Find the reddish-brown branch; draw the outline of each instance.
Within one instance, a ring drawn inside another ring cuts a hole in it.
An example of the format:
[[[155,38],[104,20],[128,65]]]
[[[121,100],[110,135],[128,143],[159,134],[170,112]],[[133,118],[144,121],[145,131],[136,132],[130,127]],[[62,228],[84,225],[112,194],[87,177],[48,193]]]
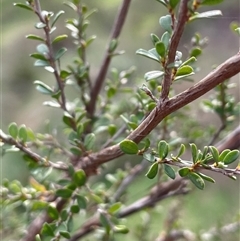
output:
[[[138,143],[150,133],[165,117],[184,106],[192,102],[212,89],[222,82],[234,76],[240,72],[240,53],[233,56],[220,65],[199,82],[176,96],[168,100],[161,102],[161,105],[155,108],[141,124],[128,136],[126,138],[134,141]],[[89,173],[95,172],[95,169],[100,165],[104,163],[112,160],[124,154],[120,150],[119,143],[110,147],[104,149],[96,153],[93,153],[85,157],[79,158],[78,162],[78,166],[84,169]]]
[[[111,61],[111,57],[110,53],[111,51],[108,46],[98,74],[95,82],[90,94],[90,101],[88,105],[87,106],[87,111],[90,117],[94,115],[96,104],[97,99],[104,81]],[[109,43],[110,44],[113,39],[117,39],[119,36],[126,18],[130,4],[131,0],[123,0],[123,2],[116,17],[115,22],[113,26]]]
[[[177,49],[180,40],[184,30],[185,24],[188,18],[188,10],[187,5],[189,0],[182,0],[180,3],[179,9],[178,20],[173,30],[173,34],[171,38],[169,49],[169,53],[168,53],[166,65],[165,70],[165,75],[163,81],[162,87],[161,100],[165,100],[168,96],[172,80],[171,68],[166,67],[168,66],[168,65],[174,62]]]

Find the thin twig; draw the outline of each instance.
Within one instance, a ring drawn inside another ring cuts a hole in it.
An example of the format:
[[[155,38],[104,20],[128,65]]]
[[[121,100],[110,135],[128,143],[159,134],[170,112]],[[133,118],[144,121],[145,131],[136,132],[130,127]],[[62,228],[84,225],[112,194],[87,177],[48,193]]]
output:
[[[167,60],[165,66],[165,75],[163,81],[161,94],[160,99],[163,100],[167,99],[169,94],[170,88],[172,81],[172,73],[171,68],[168,68],[168,65],[174,62],[177,49],[180,40],[184,30],[185,24],[188,19],[187,12],[188,14],[188,9],[187,5],[189,1],[190,0],[183,0],[180,2],[178,18],[177,24],[173,25],[176,27],[173,30],[173,34],[171,38]]]
[[[59,74],[59,72],[57,68],[54,56],[52,44],[50,34],[50,30],[49,21],[43,18],[41,7],[39,0],[35,0],[35,6],[34,10],[37,15],[42,23],[46,24],[47,25],[43,28],[45,33],[46,39],[45,41],[49,51],[48,55],[50,64],[54,71],[55,72],[53,72],[58,85],[58,87],[61,93],[61,102],[58,104],[60,104],[62,109],[66,111],[68,111],[66,105],[66,99],[64,91],[64,83],[61,78]]]
[[[109,43],[103,60],[100,69],[93,87],[92,87],[90,95],[90,101],[88,106],[87,107],[87,111],[90,117],[94,115],[96,104],[97,98],[100,92],[102,86],[104,82],[107,71],[111,61],[110,49],[109,48],[110,44],[113,39],[117,39],[119,36],[126,18],[130,4],[131,0],[123,0],[123,2],[116,17],[115,22],[113,26]]]
[[[16,147],[31,158],[32,160],[36,162],[40,165],[46,167],[53,167],[53,168],[65,171],[69,169],[67,167],[66,165],[62,163],[60,164],[52,162],[42,157],[28,148],[26,143],[23,143],[14,139],[10,136],[7,135],[0,130],[0,139],[3,143],[15,146]]]

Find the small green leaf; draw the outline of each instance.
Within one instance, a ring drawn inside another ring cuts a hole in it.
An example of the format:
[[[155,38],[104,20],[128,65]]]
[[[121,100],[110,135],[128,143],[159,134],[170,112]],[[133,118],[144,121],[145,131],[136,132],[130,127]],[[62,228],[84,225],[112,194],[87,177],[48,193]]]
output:
[[[108,211],[110,214],[114,214],[119,211],[122,206],[122,203],[121,202],[117,202],[113,204],[109,207]]]
[[[70,211],[73,213],[77,213],[81,210],[80,209],[78,205],[73,205],[70,207]]]
[[[41,60],[39,59],[35,61],[34,66],[39,67],[44,67],[49,66],[49,62],[47,61]]]
[[[224,1],[225,0],[203,0],[201,3],[201,5],[215,5],[220,3]]]
[[[67,221],[67,231],[71,232],[73,229],[74,223],[73,222],[73,218],[71,215]]]
[[[31,56],[30,57],[37,59],[44,60],[42,61],[47,61],[46,57],[42,54],[38,53],[33,53],[29,55]]]
[[[50,205],[49,205],[47,210],[48,216],[54,220],[58,219],[59,217],[59,216],[58,212],[56,208]]]
[[[60,76],[62,79],[66,79],[67,77],[71,75],[71,72],[69,72],[65,70],[61,70],[60,75]]]
[[[110,230],[110,225],[108,220],[104,214],[100,213],[100,221],[103,227],[107,229],[105,230]]]
[[[145,175],[146,176],[150,179],[151,179],[155,178],[158,172],[158,164],[159,166],[158,162],[154,162],[150,167],[148,171]]]
[[[34,81],[35,86],[36,84],[36,89],[40,92],[44,94],[51,95],[54,93],[53,89],[44,83],[38,80]]]
[[[55,60],[57,60],[61,58],[65,53],[67,50],[65,47],[62,47],[62,48],[58,50],[55,56]]]
[[[164,170],[167,175],[172,179],[175,179],[176,175],[174,170],[170,165],[164,164]]]
[[[144,153],[143,156],[143,158],[152,163],[155,162],[156,157],[155,156],[154,154],[150,153]]]
[[[20,126],[18,133],[19,138],[24,142],[26,142],[28,137],[27,132],[26,126],[24,124]]]
[[[181,66],[183,66],[187,65],[192,64],[198,60],[193,56],[191,57],[181,64]]]
[[[17,138],[18,134],[18,128],[16,123],[15,122],[11,122],[13,123],[10,123],[8,127],[8,131],[11,137],[12,136],[15,140]]]
[[[155,54],[150,51],[144,50],[145,49],[140,49],[136,51],[136,54],[141,55],[156,61],[159,62],[160,60],[160,58],[155,55]]]
[[[67,36],[69,35],[64,34],[62,35],[60,35],[55,38],[52,42],[53,44],[63,40],[69,37]]]
[[[77,195],[76,198],[78,205],[81,209],[86,209],[87,205],[87,201],[85,197],[80,195]]]
[[[161,42],[163,42],[165,47],[165,51],[169,50],[168,49],[171,36],[169,33],[169,32],[166,31],[166,33],[165,31],[161,38]]]
[[[69,213],[65,208],[63,211],[62,209],[60,216],[62,221],[66,221],[68,217]]]
[[[194,75],[195,73],[194,72],[186,75],[179,76],[174,78],[174,81],[179,81],[181,79],[185,79],[189,77],[190,76]]]
[[[63,10],[60,10],[54,17],[53,21],[51,25],[52,28],[56,22],[61,15],[65,13]]]
[[[184,153],[186,149],[185,145],[183,144],[182,143],[179,149],[178,153],[176,157],[178,158],[179,157],[183,154],[184,154]]]
[[[217,148],[213,146],[209,146],[209,148],[211,152],[213,158],[216,163],[220,162],[219,161],[219,153]]]
[[[201,13],[196,13],[188,19],[190,20],[188,21],[192,21],[197,19],[208,18],[219,16],[222,16],[222,12],[219,10],[210,10],[212,11],[208,11]]]
[[[63,188],[65,189],[58,189],[56,192],[56,196],[58,196],[64,198],[70,198],[73,192],[73,190],[67,189]]]
[[[197,146],[193,143],[190,144],[191,150],[192,158],[194,165],[198,160],[197,161],[198,156],[198,151]]]
[[[156,35],[152,33],[150,36],[151,36],[151,39],[154,46],[155,46],[156,43],[160,41],[159,37]]]
[[[163,58],[165,57],[166,51],[165,46],[163,42],[157,42],[155,45],[156,50],[159,55]]]
[[[115,233],[119,233],[126,234],[130,231],[129,230],[125,225],[115,225],[113,230]]]
[[[190,171],[191,170],[187,167],[184,167],[180,169],[179,168],[178,172],[181,177],[184,177],[188,175]]]
[[[194,73],[194,71],[192,67],[188,65],[185,65],[177,69],[176,76],[180,76],[187,75]]]
[[[52,228],[49,224],[45,222],[42,227],[41,232],[42,235],[48,237],[54,237],[54,235],[55,237],[54,232]]]
[[[64,112],[63,121],[67,126],[72,127],[73,123],[74,123],[74,119],[68,112]]]
[[[137,144],[133,141],[128,139],[126,139],[121,142],[120,143],[120,147],[121,151],[125,153],[126,154],[137,154],[138,152],[138,148]]]
[[[39,234],[38,233],[35,237],[35,241],[42,241],[42,240]]]
[[[176,9],[175,8],[179,2],[179,0],[169,0],[169,3],[172,9]]]
[[[215,183],[215,180],[212,178],[202,173],[196,173],[203,178],[205,180],[210,182]]]
[[[112,39],[110,42],[109,47],[109,51],[110,53],[114,52],[118,45],[118,40],[116,39]]]
[[[169,15],[165,15],[167,16],[162,16],[159,20],[159,22],[162,28],[167,31],[171,34],[172,32],[172,23],[171,16]]]
[[[201,55],[202,51],[199,47],[195,47],[197,48],[193,48],[190,53],[191,58],[192,57],[196,57],[200,55]]]
[[[85,172],[81,169],[77,171],[76,171],[73,176],[73,180],[77,186],[83,186],[86,182],[86,178],[87,180]]]
[[[219,161],[223,162],[223,161],[225,157],[230,151],[230,149],[225,149],[227,150],[222,151],[220,155],[219,156]]]
[[[166,141],[162,140],[160,142],[159,140],[158,147],[158,154],[160,159],[162,160],[166,158],[168,154],[169,150],[169,145]]]
[[[229,164],[233,163],[235,161],[239,158],[239,151],[237,150],[233,150],[231,151],[225,156],[223,160],[224,164],[228,165]]]
[[[35,28],[40,29],[41,29],[47,26],[45,23],[39,22],[35,24]]]
[[[205,186],[204,180],[203,180],[201,176],[194,172],[189,172],[189,174],[187,176],[194,185],[201,190],[203,190]]]
[[[27,39],[38,40],[44,42],[45,41],[42,37],[32,34],[30,34],[26,36]]]
[[[59,234],[63,237],[67,239],[70,239],[71,237],[70,233],[66,231],[59,231]]]
[[[33,11],[32,7],[31,7],[28,5],[20,3],[13,3],[13,5],[18,7],[32,11]]]
[[[238,27],[233,30],[240,36],[240,27]]]
[[[84,146],[85,146],[87,150],[91,150],[93,148],[96,138],[95,134],[94,133],[90,133],[86,135],[84,141]]]
[[[154,79],[156,79],[163,76],[164,74],[164,72],[162,71],[151,71],[147,72],[144,76],[144,79],[147,81]]]

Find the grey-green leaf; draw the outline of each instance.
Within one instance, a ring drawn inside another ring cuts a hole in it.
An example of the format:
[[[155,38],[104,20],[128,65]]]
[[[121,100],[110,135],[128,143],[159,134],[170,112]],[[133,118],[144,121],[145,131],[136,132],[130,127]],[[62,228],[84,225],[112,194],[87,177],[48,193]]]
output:
[[[170,165],[164,164],[164,170],[167,175],[172,179],[175,179],[176,175],[174,170]]]
[[[169,15],[165,15],[167,16],[162,16],[159,20],[159,22],[162,28],[170,33],[172,32],[172,23],[171,16]]]
[[[163,71],[159,71],[155,70],[157,71],[150,71],[146,73],[145,73],[144,78],[147,82],[148,81],[153,79],[156,79],[163,76],[164,74],[164,72]]]
[[[55,60],[57,60],[61,58],[65,53],[67,50],[65,47],[62,47],[62,48],[58,50],[55,56]]]

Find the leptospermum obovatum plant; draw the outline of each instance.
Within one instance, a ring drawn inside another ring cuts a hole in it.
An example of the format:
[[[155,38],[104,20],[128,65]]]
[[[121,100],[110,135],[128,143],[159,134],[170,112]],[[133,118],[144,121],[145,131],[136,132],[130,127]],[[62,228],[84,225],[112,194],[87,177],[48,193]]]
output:
[[[34,81],[37,90],[50,98],[43,105],[61,109],[63,113],[62,122],[65,126],[66,145],[60,145],[57,136],[50,133],[44,134],[36,133],[24,125],[18,125],[14,122],[9,125],[8,133],[0,132],[4,153],[11,151],[21,151],[31,173],[30,186],[24,188],[18,180],[3,182],[1,201],[8,206],[4,211],[7,215],[11,207],[21,206],[27,210],[26,222],[30,225],[21,239],[25,241],[36,240],[78,240],[95,229],[99,240],[110,240],[117,233],[126,234],[129,230],[121,218],[151,206],[166,197],[187,193],[185,181],[176,175],[189,179],[200,189],[204,189],[205,181],[214,182],[213,178],[204,174],[204,169],[219,173],[235,179],[239,172],[239,168],[229,169],[228,165],[237,161],[240,152],[227,145],[222,149],[213,145],[221,133],[237,116],[237,106],[234,99],[228,93],[229,84],[225,81],[240,72],[240,54],[234,56],[218,67],[204,79],[179,95],[174,96],[174,82],[190,80],[197,70],[196,63],[207,40],[196,33],[192,39],[188,57],[184,59],[182,53],[177,50],[185,24],[191,24],[191,21],[221,15],[221,11],[196,12],[201,10],[200,6],[219,4],[220,0],[183,1],[175,0],[169,1],[157,0],[168,9],[169,14],[160,18],[159,23],[164,32],[162,36],[151,34],[153,48],[149,50],[139,49],[136,53],[159,63],[159,70],[152,70],[146,73],[144,77],[146,82],[136,91],[123,85],[130,79],[134,69],[130,68],[125,71],[111,70],[109,80],[106,76],[111,59],[124,52],[117,51],[119,35],[131,0],[124,0],[117,16],[100,70],[95,81],[91,78],[90,67],[87,58],[88,47],[96,37],[87,35],[88,19],[95,10],[90,10],[79,0],[64,3],[72,9],[77,18],[66,19],[66,27],[72,34],[55,35],[56,23],[65,15],[62,10],[55,14],[50,11],[42,10],[38,0],[28,0],[25,4],[16,2],[16,6],[29,10],[37,15],[39,20],[34,26],[39,30],[39,35],[31,34],[27,35],[28,39],[39,41],[36,47],[36,52],[29,55],[36,60],[34,65],[45,69],[54,75],[56,82],[54,87],[41,80]],[[199,148],[193,143],[189,144],[191,159],[183,158],[187,143],[169,141],[167,127],[176,120],[173,112],[183,107],[213,88],[217,91],[212,99],[203,101],[205,105],[219,116],[222,124],[210,140],[208,145]],[[150,194],[125,208],[122,195],[133,173],[137,173],[138,168],[128,171],[119,170],[114,174],[107,173],[106,178],[111,184],[108,189],[102,184],[88,183],[88,177],[97,173],[97,169],[104,163],[111,161],[124,154],[141,156],[152,164],[146,174],[149,179],[155,178],[161,169],[173,180],[155,190],[154,195]],[[62,47],[55,51],[56,43],[71,37],[74,41],[77,55],[73,62],[64,67],[61,62],[67,52],[66,48]],[[120,108],[114,111],[112,107],[116,105],[114,97],[120,92],[129,94],[130,109],[125,110]],[[72,85],[79,90],[79,98],[71,101],[65,90],[68,85]],[[160,140],[154,134],[148,135],[153,130],[161,130],[161,123],[165,131]],[[115,122],[111,115],[121,117]],[[103,139],[103,133],[107,133],[103,143],[99,141]],[[99,94],[104,82],[105,90]],[[80,219],[83,224],[79,224],[75,219]],[[55,174],[56,179],[51,178],[51,173]]]

